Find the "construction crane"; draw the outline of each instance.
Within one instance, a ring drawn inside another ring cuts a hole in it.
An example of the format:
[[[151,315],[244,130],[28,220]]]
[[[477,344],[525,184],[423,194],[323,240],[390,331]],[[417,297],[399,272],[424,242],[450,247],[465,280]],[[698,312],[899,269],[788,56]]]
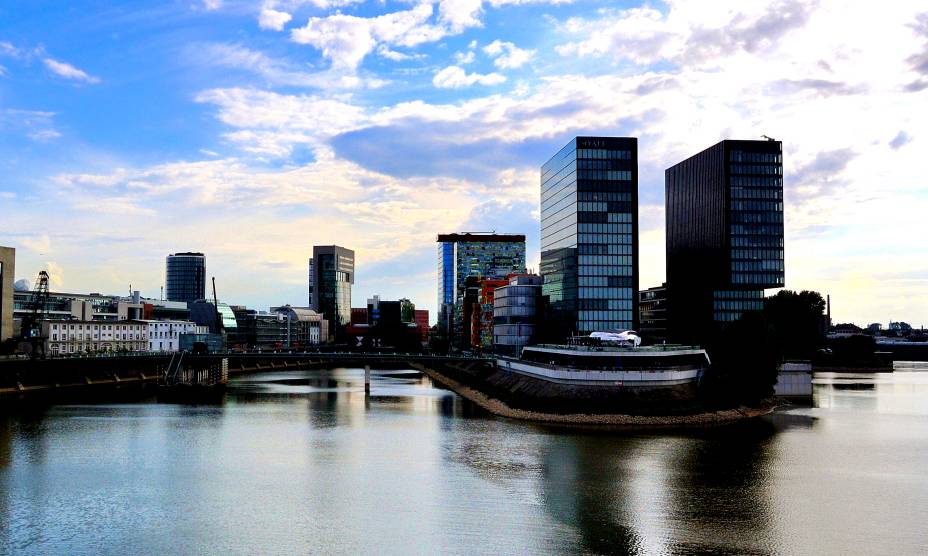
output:
[[[44,340],[42,336],[41,321],[47,319],[47,305],[49,294],[48,288],[49,280],[48,273],[43,270],[38,274],[30,300],[29,306],[30,312],[21,320],[21,341],[19,347],[19,351],[27,353],[34,358],[44,355]]]
[[[768,141],[775,141],[777,140],[765,134],[764,134],[760,136]]]

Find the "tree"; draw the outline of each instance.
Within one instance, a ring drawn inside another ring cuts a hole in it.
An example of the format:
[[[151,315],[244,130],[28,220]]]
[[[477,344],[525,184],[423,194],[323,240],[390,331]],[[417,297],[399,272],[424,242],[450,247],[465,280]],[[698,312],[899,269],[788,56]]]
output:
[[[765,300],[764,313],[773,345],[781,358],[811,359],[825,343],[826,320],[824,315],[826,302],[818,292],[804,290],[798,293],[788,290],[783,290]]]
[[[769,326],[764,314],[760,312],[747,312],[737,321],[731,323],[719,332],[706,347],[712,364],[703,379],[701,386],[701,392],[706,401],[715,406],[730,407],[740,405],[755,405],[762,400],[771,396],[777,379],[777,370],[776,348],[772,345]]]

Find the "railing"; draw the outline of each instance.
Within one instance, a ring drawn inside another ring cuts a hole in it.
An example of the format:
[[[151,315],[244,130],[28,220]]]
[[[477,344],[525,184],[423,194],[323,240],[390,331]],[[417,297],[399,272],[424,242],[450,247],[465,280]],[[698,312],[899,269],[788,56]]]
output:
[[[540,348],[587,352],[620,352],[624,353],[629,352],[665,352],[687,350],[703,350],[698,346],[693,346],[674,344],[660,344],[647,346],[631,347],[605,345],[601,346],[583,345],[545,344],[537,344],[524,347],[529,348],[535,347]]]

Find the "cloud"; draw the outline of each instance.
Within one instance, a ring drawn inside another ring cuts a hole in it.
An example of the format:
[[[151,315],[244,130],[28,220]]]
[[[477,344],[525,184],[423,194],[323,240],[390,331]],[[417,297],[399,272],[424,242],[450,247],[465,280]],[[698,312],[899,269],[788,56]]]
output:
[[[521,49],[511,42],[504,42],[497,39],[483,48],[485,53],[494,58],[494,64],[497,68],[504,69],[513,69],[518,68],[531,60],[535,53],[534,50]]]
[[[438,12],[440,21],[446,25],[451,33],[458,33],[470,27],[478,27],[482,26],[480,19],[482,11],[482,0],[440,0]]]
[[[208,11],[214,11],[220,9],[223,5],[223,0],[203,0],[203,7]]]
[[[458,88],[470,86],[477,84],[490,86],[499,84],[506,81],[505,76],[494,72],[488,74],[468,73],[462,68],[458,66],[448,66],[435,74],[433,78],[433,85],[438,88]]]
[[[900,130],[896,136],[888,143],[893,150],[897,150],[909,143],[913,139],[904,130]]]
[[[846,83],[821,79],[780,79],[770,83],[770,87],[774,93],[787,94],[799,93],[808,91],[819,96],[862,94],[867,92],[867,87],[864,85],[853,85]]]
[[[377,49],[377,54],[382,57],[386,58],[393,61],[402,61],[422,59],[425,58],[425,55],[419,54],[408,54],[392,50],[385,45],[380,45]]]
[[[56,115],[54,112],[46,111],[14,109],[7,109],[0,112],[0,128],[6,128],[14,130],[25,135],[36,142],[47,142],[58,138],[62,135],[55,127],[54,119]]]
[[[259,18],[259,27],[268,30],[282,31],[284,27],[292,18],[291,14],[284,12],[275,10],[271,8],[263,8],[260,13]]]
[[[67,79],[86,82],[86,83],[95,84],[100,82],[99,78],[92,76],[70,64],[46,57],[42,61],[48,69],[60,77]]]

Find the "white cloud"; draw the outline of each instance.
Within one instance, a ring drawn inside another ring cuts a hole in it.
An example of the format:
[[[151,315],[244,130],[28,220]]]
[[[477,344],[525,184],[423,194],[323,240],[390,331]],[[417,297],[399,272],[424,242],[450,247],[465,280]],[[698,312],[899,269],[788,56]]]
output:
[[[393,50],[382,44],[377,48],[377,54],[382,57],[386,58],[393,61],[403,61],[421,59],[425,57],[423,54],[409,54]]]
[[[459,52],[455,53],[455,60],[458,64],[462,65],[466,65],[472,63],[475,59],[475,53],[473,50],[469,50],[465,52]]]
[[[70,64],[46,57],[43,61],[46,67],[51,71],[62,78],[86,82],[87,83],[95,84],[100,82],[99,78],[92,76]]]
[[[210,11],[214,11],[220,9],[223,5],[223,0],[203,0],[203,6],[206,10]]]
[[[467,28],[483,26],[479,18],[482,12],[482,0],[440,0],[438,13],[440,21],[448,26],[452,33],[458,33]]]
[[[433,86],[440,88],[459,88],[469,86],[476,84],[485,85],[494,85],[502,83],[506,81],[505,76],[495,73],[486,74],[472,73],[468,73],[459,66],[448,66],[435,74],[433,78]]]
[[[535,53],[535,50],[522,49],[517,47],[514,43],[496,40],[483,48],[484,52],[494,59],[494,64],[497,68],[504,69],[513,69],[518,68],[531,60]]]
[[[263,8],[260,13],[259,18],[259,27],[263,29],[279,31],[283,31],[284,26],[293,18],[289,13],[275,10],[271,8]]]

